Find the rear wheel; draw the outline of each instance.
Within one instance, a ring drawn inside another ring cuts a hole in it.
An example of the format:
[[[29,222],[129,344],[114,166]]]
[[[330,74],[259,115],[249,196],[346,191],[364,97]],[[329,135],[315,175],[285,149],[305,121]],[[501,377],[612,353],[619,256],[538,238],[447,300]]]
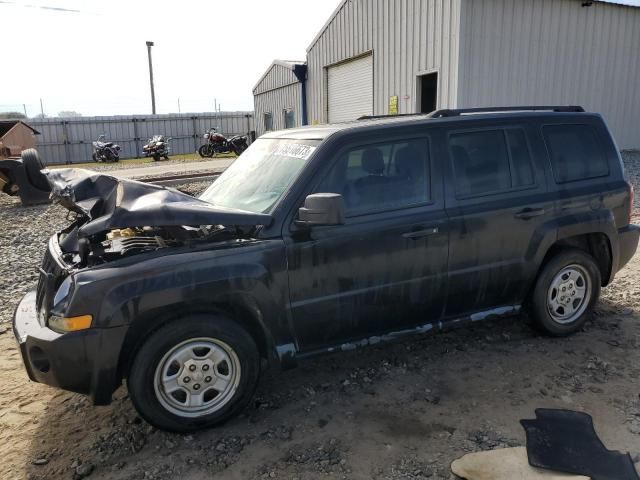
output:
[[[236,155],[239,156],[245,151],[247,147],[243,144],[237,144],[239,145],[234,145],[233,150]]]
[[[176,432],[188,432],[220,424],[243,410],[252,397],[258,382],[260,365],[258,350],[253,338],[242,328],[230,320],[221,316],[196,315],[167,324],[152,334],[139,350],[134,360],[127,382],[131,398],[140,415],[153,425],[161,429]]]
[[[587,253],[577,249],[568,249],[560,252],[547,263],[537,279],[532,299],[532,312],[536,325],[546,333],[556,336],[564,336],[574,333],[582,328],[593,306],[599,297],[601,282],[600,271],[592,257]]]

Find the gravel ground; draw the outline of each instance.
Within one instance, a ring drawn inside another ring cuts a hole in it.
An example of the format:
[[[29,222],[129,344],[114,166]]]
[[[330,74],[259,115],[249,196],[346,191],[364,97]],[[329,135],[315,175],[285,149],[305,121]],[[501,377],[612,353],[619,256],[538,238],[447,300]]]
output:
[[[240,417],[219,428],[187,436],[160,433],[136,416],[124,387],[118,390],[110,407],[92,407],[85,397],[29,382],[21,364],[19,353],[8,325],[0,323],[0,453],[0,478],[174,479],[193,480],[214,478],[235,479],[450,479],[449,462],[467,452],[524,444],[524,432],[517,421],[534,417],[534,408],[551,407],[583,410],[592,414],[599,434],[609,448],[630,451],[636,462],[640,459],[640,256],[636,256],[603,294],[593,317],[579,334],[566,340],[539,336],[530,329],[524,317],[475,325],[471,328],[304,361],[298,369],[283,373],[265,372],[254,401]],[[20,296],[36,282],[37,270],[48,235],[65,224],[66,211],[56,206],[22,208],[15,199],[0,195],[0,322],[8,322]],[[639,182],[640,154],[626,157],[629,176]],[[206,184],[179,185],[180,190],[196,195]]]

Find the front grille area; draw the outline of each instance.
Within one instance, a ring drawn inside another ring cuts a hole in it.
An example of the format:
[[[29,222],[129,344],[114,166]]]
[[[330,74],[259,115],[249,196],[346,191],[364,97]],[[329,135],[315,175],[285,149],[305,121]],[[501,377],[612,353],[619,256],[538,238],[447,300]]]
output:
[[[57,251],[56,253],[55,236],[49,243],[44,256],[40,271],[36,294],[36,304],[41,320],[46,320],[52,307],[53,299],[58,288],[68,273],[65,270],[56,259]]]

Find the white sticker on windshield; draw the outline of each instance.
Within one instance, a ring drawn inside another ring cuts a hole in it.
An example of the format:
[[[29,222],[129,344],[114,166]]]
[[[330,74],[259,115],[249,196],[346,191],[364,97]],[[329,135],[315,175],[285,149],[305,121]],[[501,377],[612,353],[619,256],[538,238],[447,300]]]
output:
[[[277,144],[271,154],[274,155],[290,157],[306,160],[309,158],[316,148],[315,146],[311,146],[307,145],[284,142]]]

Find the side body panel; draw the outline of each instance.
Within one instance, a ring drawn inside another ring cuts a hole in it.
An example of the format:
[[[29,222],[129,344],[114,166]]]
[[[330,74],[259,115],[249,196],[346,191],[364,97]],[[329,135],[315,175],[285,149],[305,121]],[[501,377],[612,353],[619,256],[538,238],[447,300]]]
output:
[[[350,217],[346,219],[344,225],[310,228],[298,228],[292,223],[307,193],[316,193],[316,186],[340,155],[342,144],[325,151],[323,164],[307,187],[300,194],[283,227],[283,235],[287,248],[292,316],[301,352],[316,350],[370,336],[412,328],[418,325],[439,320],[442,315],[443,302],[446,295],[446,267],[448,252],[448,222],[444,209],[441,163],[435,133],[429,132],[431,139],[431,183],[432,201],[428,204]],[[403,140],[402,133],[389,129],[365,137],[349,139],[356,145],[388,139]],[[427,137],[427,130],[420,131],[405,129],[404,138]]]
[[[450,218],[451,230],[449,266],[449,291],[445,315],[450,317],[507,304],[521,304],[537,271],[540,261],[536,254],[542,249],[547,249],[556,241],[554,199],[548,188],[545,170],[545,152],[536,140],[535,129],[525,122],[516,123],[507,121],[479,122],[462,130],[452,126],[447,133],[466,132],[481,132],[516,126],[526,133],[533,170],[534,185],[509,191],[465,198],[456,192],[456,175],[454,171],[451,151],[447,147],[447,212]]]

